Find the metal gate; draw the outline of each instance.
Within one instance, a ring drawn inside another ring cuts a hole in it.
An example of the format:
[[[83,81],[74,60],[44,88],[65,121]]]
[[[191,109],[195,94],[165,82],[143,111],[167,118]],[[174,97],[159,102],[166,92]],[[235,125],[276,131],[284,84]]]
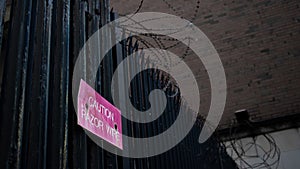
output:
[[[139,159],[121,157],[110,153],[99,147],[87,137],[82,128],[76,124],[77,119],[72,102],[70,84],[73,67],[80,49],[88,38],[104,24],[116,18],[117,14],[109,11],[109,3],[105,0],[78,0],[74,1],[66,0],[0,0],[0,45],[1,49],[0,62],[1,67],[0,74],[1,87],[0,122],[1,131],[0,140],[0,168],[25,168],[32,169],[51,168],[55,169],[60,168],[103,168],[124,169],[135,168],[139,169],[146,168],[158,169],[166,168],[185,169],[200,168],[207,169],[235,168],[235,164],[215,136],[201,146],[197,141],[201,128],[202,122],[200,118],[187,137],[177,146],[165,153],[154,157]],[[165,88],[166,95],[174,92],[174,86],[166,87],[170,78],[144,61],[141,62],[150,69],[137,75],[131,83],[131,102],[140,110],[150,107],[146,97],[151,90],[158,88]],[[117,45],[108,53],[99,69],[96,90],[108,100],[112,102],[109,89],[113,73],[120,61],[138,49],[138,42],[133,42],[133,38],[128,38]],[[161,117],[153,123],[146,125],[136,123],[123,119],[123,130],[126,135],[137,137],[146,137],[160,133],[174,121],[181,101],[179,95],[172,97],[168,97],[168,106],[166,112],[173,112]],[[134,56],[136,62],[140,62],[143,53]]]

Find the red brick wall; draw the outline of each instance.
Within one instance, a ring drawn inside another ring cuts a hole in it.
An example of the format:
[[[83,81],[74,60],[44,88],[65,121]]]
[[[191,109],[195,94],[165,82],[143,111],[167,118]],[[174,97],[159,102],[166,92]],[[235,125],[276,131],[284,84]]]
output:
[[[163,12],[180,15],[189,20],[192,20],[210,39],[219,53],[224,66],[227,78],[228,88],[228,97],[221,127],[228,126],[234,118],[234,111],[240,109],[248,109],[252,120],[259,121],[291,114],[300,113],[300,0],[246,0],[235,1],[221,0],[201,0],[200,2],[189,0],[145,0],[140,12],[147,11]],[[202,64],[194,59],[193,55],[189,53],[185,60],[191,67],[196,76],[200,87],[201,101],[200,113],[203,114],[208,111],[210,100],[210,86],[208,77]],[[128,14],[134,12],[138,7],[140,2],[136,0],[112,0],[111,5],[115,11],[121,14]],[[195,14],[195,21],[193,18]]]

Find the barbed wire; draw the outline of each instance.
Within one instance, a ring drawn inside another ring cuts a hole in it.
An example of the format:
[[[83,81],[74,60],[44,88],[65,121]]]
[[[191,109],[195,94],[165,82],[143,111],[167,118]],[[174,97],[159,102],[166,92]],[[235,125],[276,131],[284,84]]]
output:
[[[247,143],[243,142],[243,139],[238,139],[237,137],[238,127],[233,130],[234,122],[232,122],[230,129],[228,145],[224,144],[230,155],[235,161],[238,165],[240,169],[259,169],[263,168],[272,169],[277,169],[279,165],[280,159],[280,155],[281,153],[279,148],[276,143],[275,139],[269,134],[263,134],[247,138],[248,142]],[[246,122],[246,124],[250,130],[255,130],[258,126],[254,126],[251,122]],[[258,138],[262,138],[266,143],[267,147],[263,147],[258,141]]]
[[[200,0],[197,0],[196,3],[194,10],[194,11],[191,18],[190,17],[190,22],[193,23],[197,17],[199,12],[200,4]],[[176,15],[181,17],[182,18],[183,18],[182,14],[178,12],[178,11],[171,3],[166,0],[162,0]],[[176,39],[172,38],[161,38],[157,36],[150,34],[144,34],[144,36],[150,37],[153,39],[157,39],[165,41],[177,41]],[[145,0],[141,0],[138,7],[133,14],[126,21],[133,19],[131,18],[140,11],[143,5],[144,1]],[[179,43],[174,44],[176,45],[172,45],[167,48],[168,49],[177,47],[177,46],[181,44]],[[184,29],[190,25],[187,25],[183,28],[175,28],[174,30]],[[185,53],[186,56],[188,52],[189,54],[189,49],[186,49],[184,53]],[[146,21],[140,21],[139,24],[143,22],[147,22],[149,20],[144,20]],[[158,19],[163,19],[161,18],[154,18],[151,20]],[[128,25],[123,25],[129,28],[130,24]],[[137,23],[132,23],[133,25]],[[139,28],[134,28],[137,29]]]

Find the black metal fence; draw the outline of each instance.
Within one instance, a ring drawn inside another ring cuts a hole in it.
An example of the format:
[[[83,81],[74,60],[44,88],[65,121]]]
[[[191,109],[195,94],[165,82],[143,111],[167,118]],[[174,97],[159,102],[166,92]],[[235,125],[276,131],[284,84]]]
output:
[[[0,61],[1,69],[0,79],[1,83],[0,144],[0,168],[26,168],[30,169],[53,168],[111,168],[115,169],[144,168],[151,168],[155,169],[170,168],[180,169],[187,168],[219,169],[224,168],[235,168],[235,165],[215,136],[201,146],[197,141],[201,128],[201,119],[197,122],[187,137],[177,146],[165,153],[154,157],[139,159],[121,157],[110,153],[101,148],[88,138],[81,127],[77,125],[77,119],[72,101],[70,81],[74,64],[80,49],[88,38],[105,23],[115,19],[117,15],[109,11],[109,3],[105,0],[14,0],[10,1],[0,0],[0,37],[1,57]],[[140,53],[134,56],[132,62],[144,63],[149,69],[138,74],[131,83],[130,90],[130,100],[138,110],[148,109],[149,105],[147,98],[149,92],[156,88],[165,89],[166,95],[173,95],[176,87],[167,83],[170,77],[148,64],[145,60],[141,61],[144,53]],[[112,102],[110,94],[110,85],[113,73],[119,63],[125,58],[138,49],[138,42],[134,42],[132,38],[128,38],[115,46],[106,56],[99,69],[96,90],[108,100]],[[168,104],[164,114],[158,120],[146,125],[132,122],[123,118],[123,132],[129,136],[140,137],[152,136],[160,133],[170,126],[176,118],[181,100],[178,92],[176,96],[168,97]],[[9,18],[5,22],[4,17]]]

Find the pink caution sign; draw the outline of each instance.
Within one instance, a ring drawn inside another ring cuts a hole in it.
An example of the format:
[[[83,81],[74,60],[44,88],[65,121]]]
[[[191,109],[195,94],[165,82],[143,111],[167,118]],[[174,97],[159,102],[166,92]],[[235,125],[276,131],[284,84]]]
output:
[[[108,142],[121,149],[123,149],[122,138],[122,130],[121,115],[120,110],[115,107],[99,94],[90,86],[83,80],[81,80],[79,89],[78,100],[78,112],[77,116],[79,125]]]

